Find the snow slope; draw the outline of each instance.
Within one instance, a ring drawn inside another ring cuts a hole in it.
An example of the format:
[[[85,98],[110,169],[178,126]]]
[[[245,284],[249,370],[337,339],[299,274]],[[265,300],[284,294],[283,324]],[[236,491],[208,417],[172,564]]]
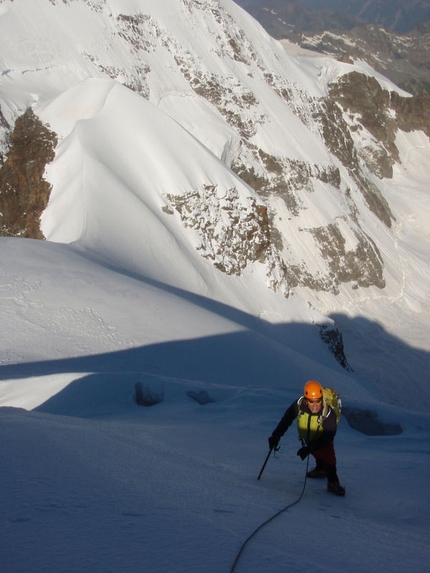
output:
[[[271,325],[237,308],[139,277],[126,275],[91,261],[70,246],[15,239],[1,239],[2,322],[10,344],[7,348],[3,337],[0,395],[2,481],[1,536],[2,569],[5,573],[53,571],[75,572],[142,571],[152,572],[229,571],[245,539],[267,519],[300,497],[307,465],[294,455],[299,445],[294,427],[283,438],[281,452],[269,460],[260,482],[256,479],[267,452],[267,439],[286,407],[301,391],[303,381],[317,375],[322,382],[334,385],[342,394],[346,406],[372,409],[385,423],[401,423],[403,434],[391,436],[367,436],[351,428],[343,417],[336,440],[340,478],[347,488],[347,497],[338,499],[325,492],[325,483],[308,481],[301,501],[260,530],[246,546],[235,568],[237,572],[320,571],[426,571],[428,559],[429,498],[425,492],[430,475],[429,454],[430,416],[388,406],[365,387],[369,383],[343,371],[332,358],[330,363],[319,339],[302,323]],[[164,398],[151,408],[135,404],[136,383],[146,395]],[[198,395],[204,391],[212,401],[202,406],[188,394]],[[294,343],[302,349],[306,340],[308,356],[294,349]]]

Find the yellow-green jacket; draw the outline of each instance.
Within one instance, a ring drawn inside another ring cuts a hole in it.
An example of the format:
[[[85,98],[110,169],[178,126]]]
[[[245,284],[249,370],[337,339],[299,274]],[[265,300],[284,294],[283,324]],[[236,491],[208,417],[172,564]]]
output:
[[[337,430],[336,417],[330,406],[327,410],[327,414],[323,418],[322,413],[312,414],[307,405],[303,395],[297,401],[293,402],[285,412],[279,423],[271,435],[277,438],[281,438],[285,433],[295,419],[297,419],[297,425],[300,440],[314,451],[318,450],[333,441]]]

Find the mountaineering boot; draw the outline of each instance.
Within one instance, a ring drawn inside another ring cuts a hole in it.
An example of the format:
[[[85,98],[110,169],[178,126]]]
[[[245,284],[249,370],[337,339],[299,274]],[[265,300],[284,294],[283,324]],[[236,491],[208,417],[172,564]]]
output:
[[[345,496],[345,492],[346,492],[345,488],[341,485],[339,481],[332,482],[328,481],[327,484],[327,490],[335,495],[341,496]]]
[[[337,470],[335,465],[333,466],[327,466],[327,489],[329,492],[339,496],[345,496],[345,489],[340,483],[337,474]]]

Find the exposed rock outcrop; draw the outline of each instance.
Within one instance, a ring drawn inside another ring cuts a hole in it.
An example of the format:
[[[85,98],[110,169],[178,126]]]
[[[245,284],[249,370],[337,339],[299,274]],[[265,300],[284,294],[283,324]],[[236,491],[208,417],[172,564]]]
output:
[[[51,189],[50,184],[44,180],[44,173],[46,165],[53,160],[55,154],[54,150],[57,143],[57,137],[35,115],[31,108],[16,120],[15,126],[10,138],[10,149],[6,160],[0,168],[0,236],[16,236],[40,239],[44,238],[40,228],[40,217],[48,202]]]

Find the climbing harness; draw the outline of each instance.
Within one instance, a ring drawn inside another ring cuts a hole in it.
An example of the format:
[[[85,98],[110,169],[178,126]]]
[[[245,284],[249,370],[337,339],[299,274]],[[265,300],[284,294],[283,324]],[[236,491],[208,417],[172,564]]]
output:
[[[243,551],[248,542],[265,526],[275,519],[277,517],[286,511],[300,502],[304,494],[306,486],[307,480],[307,476],[309,464],[309,455],[307,458],[305,477],[303,485],[302,490],[299,496],[296,500],[279,511],[265,521],[255,529],[243,543],[230,570],[230,573],[233,573]],[[267,456],[265,463],[267,463],[268,458]],[[259,478],[262,472],[261,470]],[[269,456],[271,452],[270,450]]]

